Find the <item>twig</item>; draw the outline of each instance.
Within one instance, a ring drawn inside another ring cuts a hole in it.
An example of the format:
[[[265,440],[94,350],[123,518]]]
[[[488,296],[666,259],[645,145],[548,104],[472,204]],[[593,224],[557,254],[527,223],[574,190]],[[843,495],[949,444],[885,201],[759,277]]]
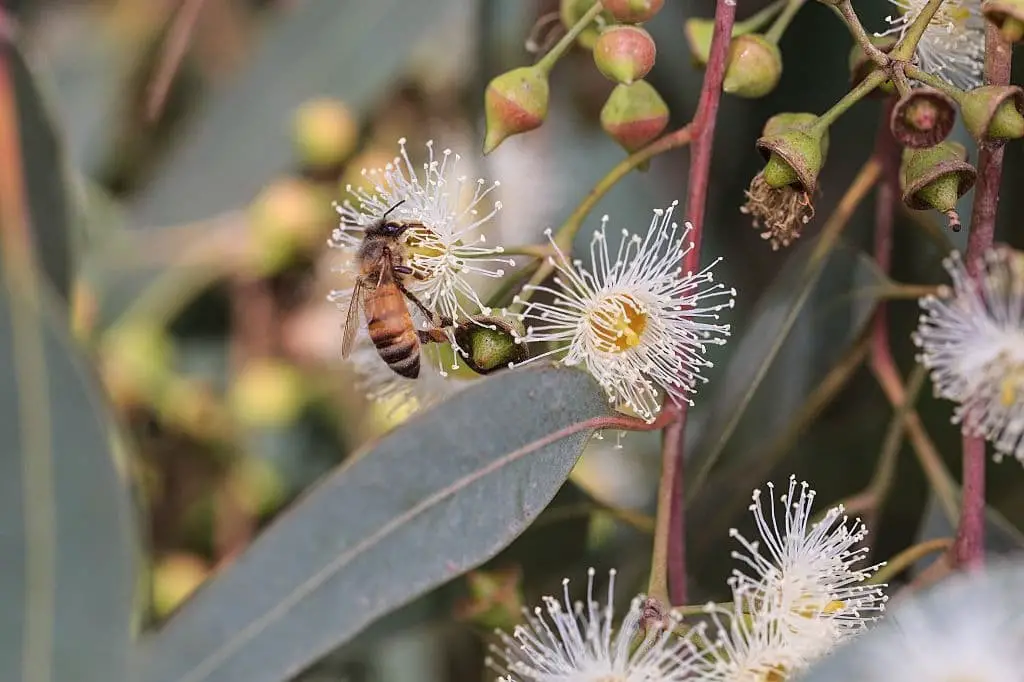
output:
[[[181,5],[174,17],[163,47],[163,52],[152,82],[147,92],[145,115],[147,122],[153,122],[158,118],[164,107],[170,87],[185,55],[196,23],[205,0],[182,0]]]
[[[694,245],[684,258],[683,272],[698,271],[714,136],[728,49],[735,19],[736,0],[717,0],[712,41],[696,114],[693,123],[694,134],[690,162],[686,217],[694,225],[690,237]],[[677,420],[670,423],[663,434],[662,463],[654,552],[652,556],[652,586],[666,591],[671,604],[686,604],[687,580],[685,549],[685,529],[683,492],[684,474],[683,445],[687,408],[686,402],[680,406]],[[660,596],[651,589],[651,596]]]
[[[960,518],[951,559],[955,566],[976,566],[982,564],[984,551],[985,474],[985,443],[982,438],[965,436],[963,440],[962,500]],[[977,277],[981,259],[993,242],[1003,165],[1004,145],[985,144],[979,153],[978,174],[972,211],[970,232],[965,260],[970,277]],[[986,29],[985,79],[988,84],[1008,85],[1010,76],[1011,47],[993,23],[987,22]]]

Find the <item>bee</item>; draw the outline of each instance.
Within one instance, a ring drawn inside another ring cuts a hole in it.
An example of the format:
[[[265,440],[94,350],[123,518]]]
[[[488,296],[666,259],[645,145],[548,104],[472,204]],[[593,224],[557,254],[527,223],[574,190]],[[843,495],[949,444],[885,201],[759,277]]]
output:
[[[388,220],[387,216],[404,202],[398,202],[366,229],[356,257],[359,269],[346,318],[341,356],[348,357],[351,352],[358,327],[357,310],[362,304],[370,338],[383,361],[398,375],[412,379],[418,378],[420,368],[420,347],[422,343],[447,341],[447,337],[441,328],[452,325],[452,320],[432,313],[404,284],[405,278],[414,274],[413,269],[404,263],[404,245],[400,238],[411,227],[424,227],[421,222]],[[402,299],[408,299],[435,325],[432,330],[416,330],[406,300]]]

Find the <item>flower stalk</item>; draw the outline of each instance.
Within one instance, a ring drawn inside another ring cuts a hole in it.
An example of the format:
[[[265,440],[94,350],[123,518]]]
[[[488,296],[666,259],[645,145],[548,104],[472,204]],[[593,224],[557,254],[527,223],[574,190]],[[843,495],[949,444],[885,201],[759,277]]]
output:
[[[547,53],[534,65],[546,73],[550,73],[555,64],[570,48],[582,32],[596,19],[603,9],[603,2],[597,1],[587,11]]]

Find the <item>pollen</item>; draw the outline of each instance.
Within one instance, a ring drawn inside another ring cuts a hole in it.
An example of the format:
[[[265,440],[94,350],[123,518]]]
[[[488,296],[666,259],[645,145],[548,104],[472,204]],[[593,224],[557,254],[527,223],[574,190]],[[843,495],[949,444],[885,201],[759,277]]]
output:
[[[590,316],[590,325],[597,337],[596,347],[600,352],[621,353],[639,345],[648,323],[648,315],[645,307],[634,296],[627,294],[616,294],[604,300]]]

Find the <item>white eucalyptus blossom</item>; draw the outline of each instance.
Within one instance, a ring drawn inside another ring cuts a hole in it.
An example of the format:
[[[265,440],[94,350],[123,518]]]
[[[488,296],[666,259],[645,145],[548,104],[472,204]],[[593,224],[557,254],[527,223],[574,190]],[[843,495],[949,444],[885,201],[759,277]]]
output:
[[[794,672],[802,669],[809,661],[805,652],[792,644],[771,604],[761,602],[741,586],[736,587],[732,604],[727,606],[710,603],[704,608],[713,626],[709,644],[702,652],[695,665],[697,673],[692,679],[697,682],[783,682]]]
[[[938,77],[961,89],[967,90],[980,86],[982,81],[984,54],[985,19],[981,13],[981,0],[945,0],[929,23],[917,46],[916,57],[921,69]],[[885,17],[891,28],[879,35],[898,34],[901,39],[927,4],[927,0],[889,0],[901,10],[898,15]]]
[[[558,272],[554,287],[526,287],[555,297],[552,302],[530,302],[520,318],[529,321],[524,342],[554,342],[555,348],[530,360],[562,353],[565,365],[584,365],[606,391],[612,404],[627,406],[647,421],[653,421],[660,409],[659,393],[663,390],[677,403],[696,390],[702,368],[713,366],[705,357],[707,346],[723,344],[731,327],[717,323],[720,310],[734,306],[735,290],[713,282],[712,268],[722,259],[717,259],[698,273],[682,273],[681,260],[693,247],[692,242],[683,243],[693,226],[689,222],[681,232],[672,217],[677,201],[666,210],[656,210],[645,237],[624,231],[616,252],[609,253],[606,215],[591,241],[589,271],[578,260],[570,261],[547,232],[556,253],[551,259]]]
[[[834,680],[904,682],[1019,682],[1024,674],[1024,576],[1020,557],[1013,560],[990,563],[984,569],[957,574],[929,589],[895,605],[878,626],[837,650],[801,677],[801,682],[829,682]]]
[[[489,312],[474,287],[473,277],[501,278],[504,274],[504,266],[514,265],[514,261],[502,256],[502,246],[488,246],[482,229],[501,209],[501,202],[490,203],[489,195],[500,183],[487,184],[483,178],[473,181],[459,174],[459,155],[446,148],[437,158],[432,141],[427,143],[427,160],[418,173],[406,150],[406,139],[399,139],[400,155],[382,169],[363,169],[362,174],[374,185],[372,190],[348,186],[349,197],[335,206],[343,222],[334,232],[329,243],[333,246],[350,249],[359,245],[363,238],[362,229],[378,220],[387,212],[389,219],[413,223],[403,236],[406,248],[407,264],[414,272],[406,281],[408,287],[435,314],[454,319],[464,318],[480,310]],[[350,262],[343,267],[350,269],[355,265]]]
[[[912,341],[921,349],[917,360],[930,370],[936,395],[957,403],[952,420],[960,424],[965,434],[982,437],[994,444],[997,459],[1009,454],[1024,462],[1024,313],[1024,254],[1006,247],[997,247],[986,252],[980,261],[978,279],[971,279],[958,253],[954,253],[943,262],[952,279],[952,287],[942,286],[937,294],[924,297],[919,302],[923,312]]]
[[[661,626],[646,624],[644,596],[634,598],[621,624],[616,628],[613,624],[614,569],[610,571],[606,602],[602,605],[594,596],[595,569],[589,569],[586,602],[571,602],[568,591],[569,579],[564,579],[562,600],[546,596],[543,607],[524,611],[525,623],[516,627],[511,636],[498,630],[501,646],[491,646],[493,657],[486,662],[501,675],[501,680],[512,682],[681,682],[692,679],[696,654],[690,637],[679,637],[672,633],[679,618],[671,614]]]
[[[729,532],[743,547],[731,555],[743,565],[743,569],[734,571],[734,586],[772,608],[787,639],[809,658],[815,658],[827,652],[843,638],[861,631],[882,613],[886,600],[884,586],[867,583],[881,565],[861,566],[869,550],[862,544],[869,531],[859,519],[851,521],[841,505],[828,509],[818,521],[810,521],[816,492],[792,475],[787,490],[776,505],[774,484],[768,483],[768,512],[763,506],[761,489],[754,491],[751,507],[759,538],[751,542],[734,528]]]

